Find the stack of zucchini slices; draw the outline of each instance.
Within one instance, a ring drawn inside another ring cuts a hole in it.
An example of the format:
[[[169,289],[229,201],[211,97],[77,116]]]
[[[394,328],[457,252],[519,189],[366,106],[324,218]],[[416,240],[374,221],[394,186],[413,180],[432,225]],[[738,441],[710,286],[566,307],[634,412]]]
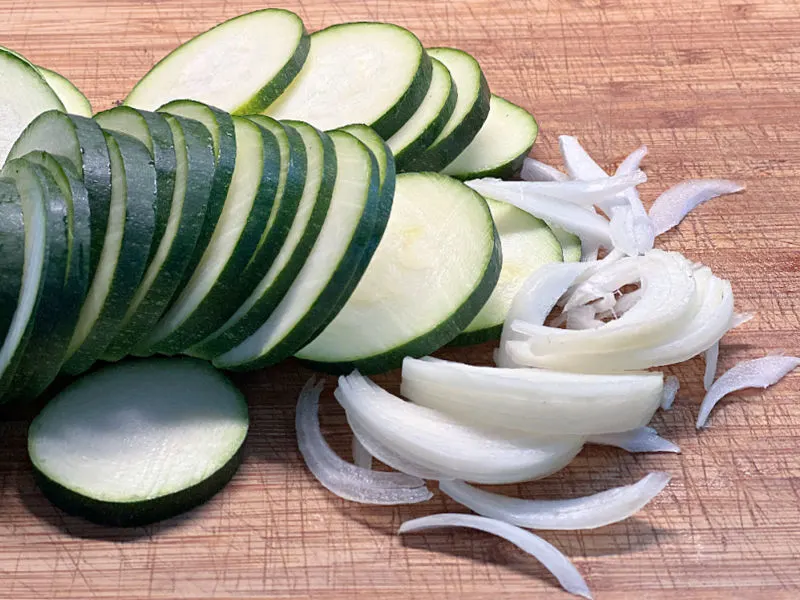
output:
[[[513,296],[523,280],[543,263],[579,258],[580,248],[561,243],[544,223],[511,206],[481,197],[458,179],[513,175],[533,143],[538,127],[529,113],[490,92],[478,62],[466,52],[448,48],[425,49],[411,32],[391,24],[355,23],[334,26],[308,36],[300,19],[286,10],[267,9],[232,19],[190,40],[159,62],[135,87],[123,105],[93,116],[86,100],[69,82],[9,51],[0,51],[3,74],[30,93],[0,99],[15,104],[17,120],[4,126],[0,149],[6,164],[0,173],[0,278],[0,403],[39,395],[59,374],[80,375],[99,361],[117,361],[127,356],[190,355],[231,371],[254,369],[296,356],[330,372],[359,368],[373,373],[399,367],[404,356],[424,356],[449,343],[474,343],[496,338]]]

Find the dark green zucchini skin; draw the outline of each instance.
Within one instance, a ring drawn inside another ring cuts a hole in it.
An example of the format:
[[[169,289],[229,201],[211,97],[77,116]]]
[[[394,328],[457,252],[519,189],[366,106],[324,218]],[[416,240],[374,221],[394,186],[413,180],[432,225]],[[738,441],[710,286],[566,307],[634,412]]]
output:
[[[130,527],[148,525],[186,512],[208,501],[230,481],[237,471],[242,461],[243,451],[241,447],[234,456],[222,467],[209,477],[192,487],[164,496],[146,501],[123,503],[101,501],[83,496],[52,480],[34,466],[33,470],[36,483],[46,498],[66,513],[102,525],[116,527]]]
[[[12,182],[8,180],[0,180],[0,339],[4,339],[11,323],[17,306],[22,282],[24,261],[24,243],[25,235],[23,215],[18,192]]]

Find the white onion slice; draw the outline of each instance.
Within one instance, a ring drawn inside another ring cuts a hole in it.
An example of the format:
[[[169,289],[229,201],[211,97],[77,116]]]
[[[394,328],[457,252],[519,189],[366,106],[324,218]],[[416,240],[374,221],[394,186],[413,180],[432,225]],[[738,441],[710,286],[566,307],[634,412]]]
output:
[[[520,528],[501,521],[475,515],[448,513],[442,513],[410,520],[403,523],[397,533],[401,534],[412,533],[436,528],[451,527],[462,527],[480,530],[505,539],[535,558],[552,573],[566,591],[591,600],[591,594],[583,578],[566,556],[544,539]]]
[[[676,376],[671,375],[666,377],[664,385],[662,398],[660,407],[664,410],[671,410],[680,388],[680,382]]]
[[[650,210],[649,215],[654,225],[656,235],[660,235],[678,225],[689,212],[704,202],[722,195],[732,194],[743,190],[744,186],[730,180],[706,179],[688,180],[680,183],[661,194],[655,201]]]
[[[591,436],[587,437],[587,442],[594,444],[618,447],[632,453],[646,453],[659,452],[680,453],[680,448],[672,442],[658,435],[657,431],[651,427],[644,426],[636,429],[619,433],[615,433]]]
[[[358,437],[354,435],[352,441],[352,447],[353,463],[357,466],[366,469],[371,470],[373,466],[373,456],[364,446],[360,441]]]
[[[520,178],[525,181],[564,181],[568,180],[568,176],[556,168],[532,158],[525,158],[521,169]]]
[[[559,148],[562,155],[566,170],[573,179],[582,180],[602,179],[608,176],[604,169],[596,163],[578,141],[575,137],[571,136],[561,135],[559,138]]]
[[[457,502],[482,516],[493,518],[524,528],[558,530],[579,530],[594,529],[625,520],[638,512],[666,487],[671,477],[665,472],[655,472],[647,475],[634,484],[614,488],[588,496],[561,500],[526,500],[489,492],[474,487],[462,481],[440,481],[439,489]]]
[[[575,436],[535,436],[519,432],[499,431],[464,423],[438,411],[404,401],[382,389],[355,371],[352,375],[340,377],[335,395],[347,412],[354,432],[369,451],[386,463],[383,458],[361,434],[363,430],[388,450],[402,459],[438,474],[440,478],[456,478],[482,483],[510,483],[544,477],[566,466],[582,448],[583,439]]]
[[[604,322],[595,318],[596,313],[594,307],[589,305],[575,307],[567,312],[566,323],[566,328],[575,330],[594,329],[603,325]]]
[[[552,310],[556,302],[589,265],[585,263],[549,263],[536,270],[523,284],[515,296],[504,323],[499,347],[495,354],[496,366],[512,368],[519,365],[512,360],[506,350],[507,342],[514,340],[521,340],[525,337],[515,333],[511,330],[511,323],[516,320],[522,320],[532,322],[543,322]]]
[[[642,145],[631,153],[622,161],[616,171],[616,174],[630,173],[639,170],[642,160],[648,155],[648,149],[646,145]]]
[[[591,267],[592,273],[588,278],[584,275],[581,282],[571,288],[562,298],[559,302],[566,310],[570,310],[574,307],[583,305],[611,294],[623,286],[630,284],[638,284],[641,279],[640,261],[635,257],[625,257],[599,265],[605,261],[600,261]]]
[[[572,203],[535,193],[527,192],[523,186],[535,184],[523,182],[504,182],[493,179],[477,179],[465,183],[479,193],[496,200],[509,203],[534,216],[580,237],[583,245],[610,247],[611,241],[608,221],[601,216]],[[553,185],[565,185],[572,182],[565,182]]]
[[[702,402],[696,424],[697,428],[701,428],[706,425],[710,412],[721,399],[732,392],[748,388],[766,388],[776,383],[786,375],[800,365],[800,358],[788,356],[767,356],[762,358],[740,362],[717,379],[708,391]]]
[[[750,313],[734,313],[731,323],[730,328],[731,330],[738,327],[743,324],[748,322],[754,318],[754,315]]]
[[[718,364],[720,342],[719,340],[705,351],[704,360],[705,358],[705,365],[703,382],[705,390],[708,390],[713,383],[715,377]]]
[[[649,422],[660,404],[662,393],[662,374],[657,372],[629,373],[618,375],[579,374],[535,369],[514,369],[474,366],[450,361],[407,358],[403,362],[401,393],[416,404],[448,414],[465,422],[549,435],[581,435],[609,433],[638,428]]]
[[[341,459],[329,446],[322,435],[319,424],[318,411],[319,398],[324,382],[316,384],[312,378],[306,383],[299,396],[296,413],[296,430],[299,449],[307,466],[316,479],[327,489],[342,498],[356,502],[370,504],[391,505],[423,502],[433,497],[422,479],[400,473],[380,472],[360,468]]]

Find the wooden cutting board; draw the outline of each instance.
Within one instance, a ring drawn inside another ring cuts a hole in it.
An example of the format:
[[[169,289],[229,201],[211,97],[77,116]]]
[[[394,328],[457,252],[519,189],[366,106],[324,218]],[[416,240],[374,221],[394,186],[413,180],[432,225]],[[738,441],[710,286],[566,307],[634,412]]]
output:
[[[610,169],[639,144],[648,144],[646,201],[685,177],[731,177],[748,185],[745,193],[711,202],[658,242],[661,247],[683,251],[733,281],[738,310],[756,313],[756,318],[725,338],[721,366],[774,351],[800,354],[800,7],[793,1],[693,0],[509,0],[503,1],[307,0],[280,4],[301,14],[310,30],[349,20],[386,20],[412,28],[428,46],[454,45],[473,53],[482,64],[493,91],[535,112],[542,130],[533,155],[557,164],[557,134],[576,134],[597,159]],[[249,396],[253,424],[244,465],[231,485],[207,505],[183,517],[151,527],[122,531],[93,526],[54,510],[35,490],[25,452],[25,422],[0,424],[0,595],[3,599],[172,598],[403,598],[562,598],[553,580],[536,562],[496,538],[459,529],[398,538],[394,532],[404,519],[458,507],[440,497],[416,507],[370,508],[338,500],[315,483],[303,467],[293,440],[293,403],[309,372],[293,362],[236,379]],[[708,430],[698,434],[692,426],[702,394],[700,359],[674,370],[683,383],[675,409],[655,416],[656,429],[682,446],[681,456],[634,456],[608,448],[588,447],[566,471],[542,481],[511,487],[510,492],[537,498],[573,497],[632,482],[649,470],[668,470],[674,477],[666,491],[633,520],[589,532],[545,532],[544,536],[571,556],[599,599],[658,599],[798,598],[800,587],[800,376],[794,374],[768,392],[737,395],[718,408]],[[155,61],[184,40],[224,19],[263,6],[260,2],[233,0],[1,0],[0,42],[71,78],[100,110],[120,100]],[[334,445],[345,452],[350,437],[328,389],[322,424]],[[444,353],[463,361],[488,362],[492,345]],[[397,373],[377,378],[396,390]]]

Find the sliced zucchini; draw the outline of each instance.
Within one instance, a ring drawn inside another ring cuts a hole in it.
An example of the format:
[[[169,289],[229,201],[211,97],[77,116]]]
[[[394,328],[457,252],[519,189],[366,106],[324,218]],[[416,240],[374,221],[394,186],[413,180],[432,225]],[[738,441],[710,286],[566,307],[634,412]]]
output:
[[[424,100],[417,110],[401,128],[387,140],[387,144],[393,153],[399,169],[404,170],[405,163],[411,158],[420,154],[430,146],[443,130],[455,109],[458,93],[449,71],[438,59],[432,58],[432,74],[431,83]]]
[[[4,164],[11,148],[15,141],[36,116],[50,110],[64,111],[64,106],[56,94],[46,82],[36,67],[16,53],[0,47],[0,78],[3,84],[0,88],[0,105],[2,109],[2,119],[0,119],[0,165]]]
[[[499,279],[489,299],[476,316],[450,344],[455,345],[464,345],[475,344],[499,338],[505,320],[514,297],[524,282],[532,273],[545,264],[562,262],[562,249],[558,241],[544,222],[507,203],[486,198],[491,213],[500,238],[503,259]]]
[[[94,114],[90,103],[86,96],[69,80],[61,74],[41,66],[37,66],[38,71],[62,103],[67,113],[73,114],[89,118]]]
[[[111,170],[108,148],[101,128],[94,120],[74,115],[68,115],[58,111],[50,111],[39,116],[29,125],[15,143],[9,154],[9,158],[17,158],[36,150],[44,151],[58,157],[66,158],[82,180],[88,194],[90,210],[91,237],[90,260],[90,277],[95,274],[103,247],[109,214],[109,200],[111,193]]]
[[[562,249],[563,262],[580,262],[582,257],[582,248],[581,241],[579,237],[563,229],[554,226],[548,223],[549,228],[560,244]]]
[[[182,99],[189,99],[207,103],[227,112],[239,114],[258,113],[270,105],[292,82],[302,67],[309,50],[309,40],[301,19],[293,13],[283,9],[266,9],[245,14],[224,22],[184,43],[158,62],[136,85],[125,100],[126,105],[153,111],[167,102]]]
[[[120,331],[104,353],[103,358],[107,360],[119,360],[131,352],[149,333],[167,309],[183,277],[194,250],[204,222],[209,195],[214,176],[214,155],[210,145],[200,146],[195,138],[187,139],[184,127],[199,127],[198,123],[170,115],[164,115],[164,119],[171,132],[170,136],[174,141],[176,166],[171,207],[165,232],[135,294],[129,304],[120,326]]]
[[[63,368],[64,372],[73,375],[86,371],[103,353],[117,334],[132,298],[135,294],[146,268],[153,235],[156,198],[156,172],[148,150],[137,139],[115,132],[108,132],[105,136],[111,161],[112,183],[108,224],[103,243],[103,249],[98,268],[93,277],[67,352],[67,359]]]
[[[369,253],[373,236],[385,226],[387,208],[381,206],[377,160],[362,142],[346,132],[334,131],[329,133],[335,147],[337,159],[337,173],[329,210],[313,249],[291,286],[267,320],[262,323],[255,332],[237,346],[214,359],[215,366],[237,370],[248,370],[275,363],[294,354],[327,325],[346,301],[356,284],[358,271],[363,271],[364,256]]]
[[[385,140],[397,132],[412,116],[424,99],[431,82],[431,64],[427,54],[417,37],[408,30],[392,24],[359,22],[334,25],[313,34],[307,59],[297,78],[267,110],[266,114],[279,119],[292,119],[305,121],[323,130],[335,129],[352,123],[362,123],[372,126]]]
[[[139,352],[180,353],[217,330],[237,308],[236,300],[241,294],[241,277],[261,239],[274,204],[280,166],[278,143],[274,135],[244,117],[234,117],[236,148],[236,165],[221,216],[201,259],[188,282],[180,291],[173,303],[139,346]]]
[[[120,106],[97,114],[95,119],[103,129],[120,132],[134,137],[147,147],[155,166],[157,182],[157,197],[154,234],[149,259],[152,259],[158,248],[166,227],[170,212],[175,184],[176,156],[173,137],[169,126],[161,114],[136,109],[124,106]]]
[[[483,198],[459,182],[446,176],[432,173],[409,173],[398,176],[394,205],[385,235],[357,288],[332,322],[310,343],[296,355],[323,370],[343,372],[356,368],[369,372],[381,372],[400,366],[405,356],[425,356],[449,342],[476,316],[491,294],[498,280],[502,263],[501,248],[490,212]]]
[[[219,221],[231,183],[236,161],[236,140],[234,124],[230,114],[210,106],[198,102],[186,100],[178,100],[161,107],[158,111],[193,120],[198,123],[181,122],[189,158],[206,153],[209,147],[213,147],[215,165],[214,178],[211,184],[202,228],[185,270],[183,279],[177,289],[182,290],[192,276],[203,255]],[[200,181],[189,180],[190,189],[199,189]]]
[[[490,94],[488,84],[478,62],[468,53],[452,48],[436,48],[428,50],[429,54],[444,64],[450,73],[457,89],[457,98],[455,107],[443,130],[427,149],[415,157],[410,157],[403,169],[421,171],[440,171],[459,156],[469,145],[476,136],[487,119],[490,107]]]
[[[35,398],[49,386],[59,373],[88,288],[89,280],[90,216],[87,191],[66,161],[43,152],[33,152],[18,160],[36,166],[35,171],[41,183],[50,224],[49,233],[47,268],[45,272],[45,285],[36,309],[33,331],[12,387],[19,398]]]
[[[7,163],[2,172],[2,181],[11,180],[21,200],[24,228],[24,264],[19,296],[8,331],[0,348],[0,403],[5,403],[8,399],[7,394],[25,349],[34,329],[34,315],[43,290],[48,282],[47,273],[49,255],[48,248],[48,236],[53,224],[47,211],[43,188],[40,180],[31,164],[21,160],[12,160]]]
[[[37,483],[46,497],[65,512],[102,524],[116,526],[144,525],[176,515],[202,504],[223,488],[235,473],[241,461],[243,444],[248,430],[248,410],[244,397],[231,382],[205,362],[183,358],[139,360],[107,367],[80,379],[58,394],[32,422],[28,436],[28,450]]]
[[[25,233],[21,200],[13,181],[0,179],[0,340],[4,338],[8,332],[19,300],[19,293],[22,285],[25,250]]]
[[[443,169],[443,173],[463,180],[487,177],[509,178],[518,174],[524,159],[532,148],[538,133],[538,125],[533,116],[526,110],[498,96],[492,95],[488,117],[483,126],[468,147],[452,162]]]

